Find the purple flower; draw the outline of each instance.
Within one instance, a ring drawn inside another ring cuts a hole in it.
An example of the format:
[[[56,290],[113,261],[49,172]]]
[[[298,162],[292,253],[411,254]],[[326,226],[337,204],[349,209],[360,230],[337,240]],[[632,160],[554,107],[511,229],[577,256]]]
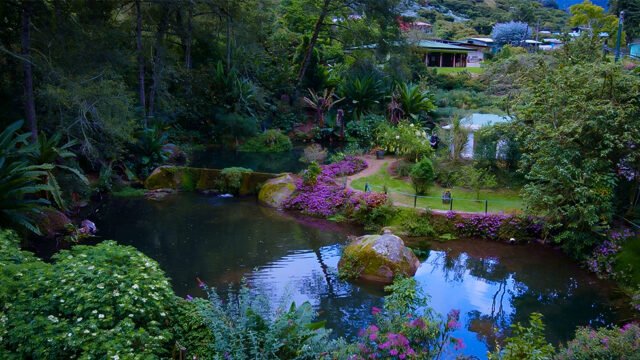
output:
[[[186,295],[185,299],[188,301],[192,301],[193,299],[194,298],[190,295]]]
[[[377,307],[375,307],[375,306],[371,308],[371,314],[374,315],[378,315],[381,311],[381,309]]]

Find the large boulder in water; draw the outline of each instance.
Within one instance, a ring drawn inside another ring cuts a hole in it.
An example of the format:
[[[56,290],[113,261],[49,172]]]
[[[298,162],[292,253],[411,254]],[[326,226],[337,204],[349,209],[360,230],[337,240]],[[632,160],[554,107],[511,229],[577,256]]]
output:
[[[294,192],[296,190],[295,179],[290,173],[267,181],[262,185],[258,196],[259,201],[265,205],[277,208],[281,208],[283,204]]]
[[[363,280],[377,283],[390,284],[397,275],[408,276],[414,276],[420,264],[419,260],[411,250],[406,246],[401,238],[389,232],[382,235],[367,235],[357,238],[348,245],[344,250],[338,265],[341,276],[355,280]]]

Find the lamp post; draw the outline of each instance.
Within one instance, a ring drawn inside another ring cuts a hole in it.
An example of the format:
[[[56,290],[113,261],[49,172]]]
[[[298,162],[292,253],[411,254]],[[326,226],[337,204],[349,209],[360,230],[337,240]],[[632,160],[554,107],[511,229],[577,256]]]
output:
[[[621,56],[621,37],[623,28],[624,16],[624,11],[621,11],[619,16],[618,29],[616,42],[615,57],[615,62],[618,62]]]

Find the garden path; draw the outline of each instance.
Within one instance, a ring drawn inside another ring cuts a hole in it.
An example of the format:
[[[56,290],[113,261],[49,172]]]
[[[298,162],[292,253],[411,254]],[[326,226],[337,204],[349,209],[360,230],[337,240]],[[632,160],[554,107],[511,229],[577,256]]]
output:
[[[346,180],[347,187],[353,190],[358,191],[358,190],[352,188],[351,183],[355,180],[366,177],[376,174],[385,163],[389,163],[394,160],[387,158],[381,160],[377,159],[374,155],[364,155],[360,156],[357,156],[367,162],[368,166],[367,168],[351,176],[348,176]]]

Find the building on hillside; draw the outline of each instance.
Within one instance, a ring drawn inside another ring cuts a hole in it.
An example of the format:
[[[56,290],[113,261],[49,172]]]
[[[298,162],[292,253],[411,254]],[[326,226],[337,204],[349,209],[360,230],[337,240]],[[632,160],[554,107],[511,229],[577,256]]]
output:
[[[457,45],[473,49],[474,51],[470,52],[468,56],[467,67],[479,67],[485,58],[485,54],[495,53],[495,47],[493,39],[489,38],[467,38],[454,43]]]
[[[410,25],[411,29],[420,31],[424,33],[430,34],[432,31],[432,25],[428,23],[419,21],[417,21],[410,23]]]
[[[539,49],[547,51],[551,50],[555,50],[561,47],[562,47],[563,43],[561,40],[553,38],[544,38],[546,39],[542,39],[542,43],[543,44],[539,45]]]
[[[422,40],[411,43],[415,47],[415,51],[424,56],[424,62],[427,67],[467,67],[468,63],[468,55],[475,50],[473,49],[452,44],[431,40]]]
[[[474,141],[476,131],[483,127],[511,121],[511,118],[507,116],[503,116],[495,114],[486,114],[474,113],[460,120],[462,128],[468,131],[468,139],[462,152],[460,157],[467,159],[473,159],[475,152],[476,142]],[[504,147],[504,143],[498,142],[496,152],[497,158],[504,158],[504,149],[502,152],[500,147]],[[445,130],[451,130],[452,126],[450,125],[446,125],[441,128]],[[452,147],[451,151],[453,151]]]

